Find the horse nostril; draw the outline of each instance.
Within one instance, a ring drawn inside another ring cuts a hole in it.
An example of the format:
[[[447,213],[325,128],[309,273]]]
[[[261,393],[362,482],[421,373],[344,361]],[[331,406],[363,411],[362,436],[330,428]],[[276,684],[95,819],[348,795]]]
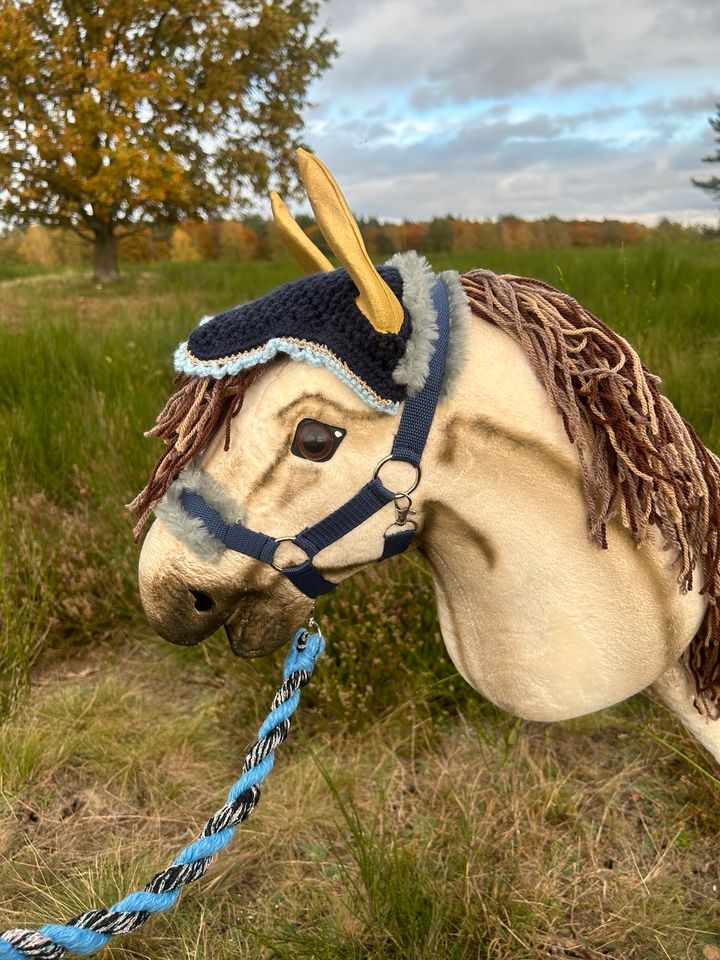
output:
[[[214,601],[208,594],[201,591],[189,588],[189,592],[194,599],[194,606],[197,611],[202,612],[210,611],[214,606]]]

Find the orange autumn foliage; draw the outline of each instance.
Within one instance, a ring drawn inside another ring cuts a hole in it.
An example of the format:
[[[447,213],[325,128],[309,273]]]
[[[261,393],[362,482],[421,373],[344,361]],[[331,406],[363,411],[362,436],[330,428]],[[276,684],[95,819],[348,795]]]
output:
[[[63,0],[0,0],[0,183],[0,216],[15,223],[39,223],[71,229],[94,243],[96,273],[110,280],[117,271],[117,239],[131,231],[189,216],[221,215],[245,202],[254,191],[265,191],[270,180],[284,187],[292,177],[292,153],[299,142],[305,93],[311,81],[328,66],[336,48],[323,29],[313,28],[319,9],[318,0],[238,0],[230,5],[223,0],[173,0],[96,0],[92,3],[68,3]]]

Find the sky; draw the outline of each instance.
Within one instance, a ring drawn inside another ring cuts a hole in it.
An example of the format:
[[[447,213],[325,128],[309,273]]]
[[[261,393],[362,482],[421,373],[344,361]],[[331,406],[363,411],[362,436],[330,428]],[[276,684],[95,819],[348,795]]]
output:
[[[511,213],[524,217],[619,218],[654,224],[662,216],[688,223],[718,223],[718,206],[689,180],[720,172],[700,159],[715,152],[714,135],[707,122],[720,98],[720,0],[454,0],[326,0],[320,18],[339,42],[340,54],[333,67],[311,86],[304,140],[331,169],[356,214],[392,219],[425,219],[446,213],[476,219]]]

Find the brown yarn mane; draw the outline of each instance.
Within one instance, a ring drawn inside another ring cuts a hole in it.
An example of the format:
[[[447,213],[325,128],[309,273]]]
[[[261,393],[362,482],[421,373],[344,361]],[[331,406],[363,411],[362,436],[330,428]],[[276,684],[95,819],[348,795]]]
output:
[[[601,547],[607,547],[606,526],[618,515],[637,543],[642,543],[653,525],[660,531],[668,547],[677,552],[679,590],[692,590],[694,571],[699,561],[705,569],[701,593],[709,600],[707,613],[687,652],[686,661],[696,685],[698,711],[716,720],[720,713],[720,462],[658,389],[660,379],[647,370],[632,347],[624,339],[583,308],[573,298],[540,281],[509,275],[499,276],[484,270],[473,270],[460,278],[475,315],[507,331],[520,345],[562,419],[569,440],[577,450],[587,508],[589,537]],[[140,516],[134,531],[137,538],[149,515],[185,466],[206,447],[222,424],[225,432],[225,450],[229,447],[231,421],[241,408],[246,390],[260,370],[256,369],[220,379],[181,376],[175,379],[178,386],[147,436],[161,436],[166,445],[145,487],[128,507]]]
[[[681,593],[692,589],[694,571],[699,561],[705,568],[701,592],[710,602],[704,621],[688,649],[686,661],[696,685],[696,708],[714,720],[720,715],[720,462],[658,389],[660,379],[647,370],[632,347],[624,339],[583,308],[573,298],[540,281],[510,275],[498,276],[486,270],[473,270],[460,278],[474,314],[506,331],[519,343],[562,419],[568,437],[578,453],[587,508],[589,537],[601,547],[607,547],[606,525],[618,515],[637,543],[643,543],[652,524],[659,529],[668,548],[677,551],[678,582]]]
[[[144,434],[148,437],[161,437],[167,445],[156,463],[145,487],[126,508],[139,515],[133,533],[137,540],[151,512],[183,469],[206,447],[220,426],[224,426],[225,438],[224,449],[228,451],[230,443],[230,426],[232,419],[241,409],[246,391],[259,372],[259,367],[235,375],[217,379],[180,374],[175,379],[178,388],[170,397],[157,419],[154,427]]]

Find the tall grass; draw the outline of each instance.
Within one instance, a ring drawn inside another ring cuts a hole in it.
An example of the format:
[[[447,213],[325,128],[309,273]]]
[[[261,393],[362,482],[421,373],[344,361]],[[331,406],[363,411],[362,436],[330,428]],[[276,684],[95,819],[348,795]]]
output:
[[[0,331],[0,513],[3,586],[1,595],[3,651],[5,703],[13,702],[35,654],[89,640],[139,616],[135,578],[136,552],[123,506],[141,486],[157,452],[157,442],[142,438],[171,389],[171,352],[201,316],[253,297],[298,274],[292,262],[232,264],[214,262],[181,264],[129,269],[121,287],[98,289],[77,273],[38,275],[1,285],[5,319]],[[720,331],[716,306],[720,301],[720,272],[716,247],[695,245],[690,247],[498,252],[456,256],[452,264],[463,271],[475,265],[540,277],[565,289],[632,340],[648,365],[662,375],[671,397],[709,445],[720,448]],[[400,613],[431,630],[432,608],[428,590]],[[339,614],[352,603],[353,586],[328,604]],[[371,630],[382,629],[384,606],[369,621]],[[433,257],[436,268],[451,266],[449,257]]]
[[[3,664],[16,663],[5,679],[5,700],[10,703],[31,659],[42,646],[46,651],[102,635],[121,621],[138,616],[134,567],[138,553],[129,536],[129,519],[122,507],[142,484],[158,449],[141,436],[172,388],[171,351],[205,312],[216,311],[290,277],[294,273],[290,264],[261,264],[239,272],[214,263],[199,269],[167,264],[155,271],[132,270],[119,288],[97,289],[81,276],[65,273],[12,281],[3,288],[4,322],[0,330],[0,453],[3,584]],[[32,597],[33,617],[27,612]]]
[[[718,797],[713,781],[696,774],[708,761],[655,706],[639,699],[598,716],[546,728],[513,720],[484,702],[460,680],[443,651],[428,572],[412,555],[352,579],[324,603],[330,650],[305,694],[298,739],[288,744],[261,806],[206,883],[188,892],[170,919],[160,919],[107,957],[327,960],[597,958],[710,958],[718,940]],[[120,288],[98,289],[74,273],[16,277],[0,285],[3,319],[0,329],[0,713],[22,704],[0,729],[0,918],[4,926],[58,920],[113,899],[148,879],[220,803],[279,672],[278,658],[243,663],[232,658],[219,638],[189,650],[149,639],[137,601],[135,547],[123,505],[142,486],[158,446],[142,437],[171,389],[171,352],[199,319],[298,275],[291,263],[244,264],[194,263],[129,269]],[[720,450],[720,273],[717,247],[499,252],[432,258],[436,268],[478,266],[539,277],[569,292],[631,340],[708,445]],[[21,701],[32,673],[33,696]]]

